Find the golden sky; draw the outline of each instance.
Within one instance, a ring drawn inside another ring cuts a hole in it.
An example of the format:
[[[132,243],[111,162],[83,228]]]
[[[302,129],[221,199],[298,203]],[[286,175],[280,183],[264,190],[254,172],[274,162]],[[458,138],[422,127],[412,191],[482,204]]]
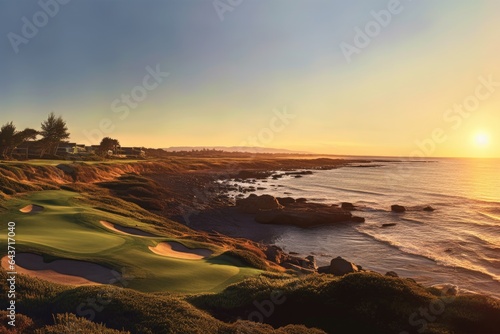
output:
[[[52,111],[66,119],[74,141],[96,144],[104,136],[116,137],[123,145],[157,147],[182,146],[261,146],[339,155],[500,157],[500,29],[500,2],[491,0],[464,3],[459,1],[362,1],[343,3],[323,0],[309,1],[246,1],[230,10],[216,9],[210,1],[185,1],[131,1],[77,2],[66,5],[26,43],[21,43],[11,33],[24,38],[22,17],[32,18],[41,9],[38,4],[2,4],[9,17],[0,21],[0,32],[6,36],[0,49],[0,103],[2,124],[12,120],[19,128],[36,127]]]

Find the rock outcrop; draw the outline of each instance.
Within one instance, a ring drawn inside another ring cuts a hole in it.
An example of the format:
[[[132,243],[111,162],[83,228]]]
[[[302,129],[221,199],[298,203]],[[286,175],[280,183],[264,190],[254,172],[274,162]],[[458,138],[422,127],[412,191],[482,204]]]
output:
[[[277,200],[276,198],[270,195],[263,195],[259,196],[252,194],[246,198],[242,199],[238,199],[236,202],[236,206],[241,212],[246,213],[257,213],[261,211],[271,210],[275,209],[282,209],[283,207]]]
[[[364,218],[360,217],[353,217],[350,212],[334,207],[322,205],[302,204],[298,203],[295,205],[290,205],[283,208],[258,212],[255,217],[256,221],[263,224],[292,225],[304,228],[345,222],[364,222]]]
[[[341,257],[337,257],[337,258],[331,260],[330,267],[330,272],[335,275],[340,276],[341,276],[345,275],[349,273],[358,272],[359,270],[357,266],[353,263],[350,262],[346,260]]]
[[[271,246],[266,246],[262,249],[268,260],[280,265],[284,268],[307,274],[315,272],[317,268],[316,261],[314,256],[308,256],[305,258],[298,257],[285,252],[279,247],[274,245],[269,245]]]
[[[392,277],[396,277],[396,278],[400,276],[395,272],[393,271],[388,271],[385,275],[385,276]]]
[[[339,256],[338,258],[332,259],[330,265],[318,268],[318,273],[323,273],[332,274],[336,276],[342,276],[350,273],[359,272],[360,270],[358,266],[353,263],[346,260]]]
[[[392,204],[391,209],[392,212],[401,213],[406,211],[406,208],[404,206],[398,205],[393,205]]]
[[[341,208],[344,210],[352,211],[355,210],[355,206],[351,203],[347,202],[342,202],[341,204]]]
[[[304,200],[295,200],[289,197],[281,198],[275,198],[269,195],[263,195],[259,196],[252,194],[244,199],[237,199],[236,206],[240,212],[255,214],[255,220],[260,223],[264,224],[287,225],[299,226],[304,228],[346,222],[352,222],[361,223],[366,220],[361,217],[356,217],[352,215],[350,211],[344,210],[335,205],[330,205],[315,203],[309,203]]]
[[[296,200],[294,198],[290,197],[278,197],[277,199],[280,204],[284,206],[288,206],[296,203]]]

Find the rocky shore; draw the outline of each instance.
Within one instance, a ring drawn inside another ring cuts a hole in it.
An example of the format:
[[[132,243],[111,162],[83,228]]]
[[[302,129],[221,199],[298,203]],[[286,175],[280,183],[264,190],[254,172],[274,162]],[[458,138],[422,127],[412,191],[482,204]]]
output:
[[[214,199],[213,203],[217,203],[206,210],[202,210],[190,219],[190,226],[196,229],[220,232],[235,237],[247,238],[259,243],[259,248],[264,252],[267,260],[275,263],[286,269],[299,273],[327,273],[341,276],[346,273],[364,271],[361,266],[340,258],[332,259],[330,265],[317,268],[315,256],[299,257],[292,252],[287,253],[273,244],[274,237],[279,237],[278,226],[292,226],[305,229],[328,225],[332,226],[364,223],[365,219],[362,215],[363,210],[348,202],[344,202],[330,205],[311,202],[304,198],[282,197],[275,197],[269,194],[257,195],[253,193],[259,190],[265,192],[267,184],[272,187],[280,187],[274,180],[293,177],[306,177],[313,174],[315,169],[329,169],[329,167],[317,167],[311,170],[298,169],[278,170],[242,170],[227,179],[218,177],[215,188],[207,187],[210,198]],[[403,214],[407,211],[421,210],[431,212],[435,209],[429,206],[406,206],[394,204],[387,210],[397,214]],[[391,227],[398,224],[381,224],[381,228]],[[348,163],[334,168],[352,166]],[[392,276],[397,276],[395,272],[390,272]],[[260,229],[255,223],[263,225]],[[234,228],[230,227],[234,221]],[[360,164],[355,167],[364,166]]]
[[[291,225],[305,228],[333,224],[352,222],[360,223],[364,222],[364,218],[351,215],[350,211],[342,208],[337,205],[328,205],[316,203],[309,203],[304,199],[295,199],[290,197],[278,198],[268,195],[263,195],[259,196],[252,194],[244,199],[240,199],[236,200],[236,206],[241,212],[254,214],[256,221],[262,224]]]

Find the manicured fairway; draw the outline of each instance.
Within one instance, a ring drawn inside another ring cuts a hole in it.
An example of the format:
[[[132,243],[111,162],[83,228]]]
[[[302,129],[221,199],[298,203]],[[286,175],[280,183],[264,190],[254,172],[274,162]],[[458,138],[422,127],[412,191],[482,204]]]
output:
[[[150,250],[162,242],[182,242],[171,238],[161,237],[161,233],[146,224],[136,220],[96,209],[84,204],[77,199],[82,194],[66,191],[44,191],[32,193],[24,197],[9,200],[6,204],[7,211],[3,213],[0,233],[5,236],[1,238],[0,248],[6,250],[7,222],[12,221],[16,223],[16,252],[21,253],[35,253],[44,256],[46,263],[59,259],[72,259],[99,264],[120,273],[123,277],[119,281],[119,285],[143,291],[168,291],[188,293],[218,291],[247,276],[259,274],[259,270],[242,266],[237,259],[218,255],[224,250],[208,245],[190,243],[186,246],[202,249],[207,247],[214,251],[214,256],[203,259],[184,259],[156,254]],[[143,230],[159,237],[148,237],[121,233],[105,227],[100,221],[106,221],[116,225]],[[29,205],[36,205],[44,208],[40,212],[24,213],[19,210]]]

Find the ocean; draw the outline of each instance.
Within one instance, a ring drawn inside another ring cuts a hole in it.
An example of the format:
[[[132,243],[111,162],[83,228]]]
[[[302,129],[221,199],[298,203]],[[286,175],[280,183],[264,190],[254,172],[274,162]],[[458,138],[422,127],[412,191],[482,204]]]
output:
[[[340,256],[365,268],[382,273],[394,271],[403,277],[410,277],[425,285],[454,284],[462,291],[481,292],[500,298],[500,159],[435,159],[431,161],[387,161],[359,164],[331,170],[318,170],[301,178],[286,177],[276,180],[258,181],[256,186],[267,188],[255,194],[269,194],[279,197],[307,198],[311,202],[337,204],[349,201],[359,208],[352,214],[367,218],[365,223],[344,224],[306,229],[284,226],[273,228],[273,243],[290,252],[295,252],[303,256],[314,255],[319,265],[327,265],[333,257]],[[389,210],[392,204],[404,205],[408,211],[404,213],[394,213]],[[434,212],[423,211],[424,206],[434,207]],[[390,227],[381,227],[388,223],[396,223]]]

